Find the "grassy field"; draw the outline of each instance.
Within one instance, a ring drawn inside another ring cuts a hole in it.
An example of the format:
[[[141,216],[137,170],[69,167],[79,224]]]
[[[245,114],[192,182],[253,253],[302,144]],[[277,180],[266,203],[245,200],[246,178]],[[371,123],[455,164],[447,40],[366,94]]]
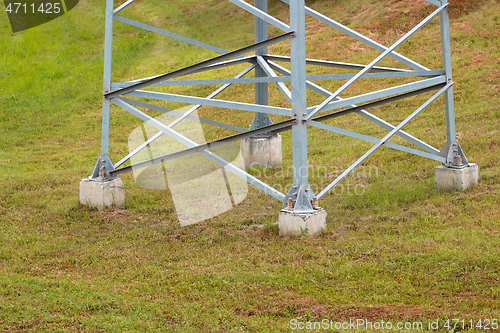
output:
[[[362,319],[378,322],[427,322],[454,318],[475,321],[500,318],[500,84],[500,2],[493,0],[475,1],[451,0],[451,29],[454,72],[457,136],[469,160],[479,165],[481,182],[470,191],[449,193],[434,189],[433,170],[436,162],[383,148],[319,204],[328,211],[328,229],[319,237],[281,238],[274,226],[281,204],[251,187],[247,199],[230,212],[181,229],[169,191],[139,189],[131,175],[125,175],[126,210],[97,211],[78,204],[79,180],[88,176],[99,153],[103,54],[104,1],[86,0],[61,19],[12,35],[6,14],[0,14],[0,330],[7,332],[282,332],[293,331],[289,320],[305,321]],[[253,18],[228,2],[213,0],[139,1],[121,15],[232,50],[252,43]],[[212,53],[115,22],[113,82],[157,75],[216,55]],[[425,1],[405,2],[394,0],[328,1],[314,0],[306,3],[384,44],[394,42],[433,9]],[[321,188],[372,146],[314,128],[310,131],[311,184]],[[349,62],[369,63],[378,53],[308,18],[308,57]],[[436,20],[397,50],[430,68],[440,69],[439,27]],[[445,143],[444,100],[440,99],[404,129],[440,149]],[[128,153],[128,134],[142,123],[117,108],[112,109],[111,159],[115,162]],[[284,169],[253,170],[254,174],[276,188],[291,183],[291,134],[283,133]],[[431,95],[426,95],[370,110],[391,123],[399,123]],[[329,124],[381,138],[385,132],[355,115],[330,120]],[[199,115],[247,128],[254,115],[204,107]],[[357,83],[346,95],[378,89],[397,81],[385,80]],[[249,102],[253,101],[253,90],[242,85],[219,96]],[[183,87],[175,92],[207,97],[214,87]],[[287,22],[286,7],[270,0],[270,12]],[[232,133],[204,126],[207,141]],[[269,88],[272,105],[288,106],[276,88]],[[289,44],[271,46],[270,52],[287,55]],[[319,95],[308,95],[312,106],[322,100]],[[382,65],[397,66],[397,62],[385,59]],[[235,74],[244,68],[237,67],[223,75]],[[184,105],[172,103],[163,104],[173,109]],[[390,142],[404,144],[397,137]],[[270,27],[271,36],[279,32]]]

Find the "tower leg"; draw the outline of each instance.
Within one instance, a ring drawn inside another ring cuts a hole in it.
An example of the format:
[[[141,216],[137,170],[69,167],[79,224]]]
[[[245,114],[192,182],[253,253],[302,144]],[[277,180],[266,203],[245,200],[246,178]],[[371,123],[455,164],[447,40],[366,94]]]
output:
[[[444,93],[445,98],[447,137],[447,142],[440,155],[446,158],[446,162],[442,165],[435,168],[435,184],[437,189],[452,190],[459,190],[464,191],[476,184],[479,178],[478,167],[476,164],[470,164],[456,139],[453,86]],[[451,51],[449,25],[449,6],[440,13],[441,34],[443,66],[448,84],[453,81],[452,75]],[[440,0],[444,5],[449,0]]]
[[[295,0],[290,2],[290,25],[296,36],[291,41],[291,56],[292,116],[296,121],[292,128],[293,170],[293,186],[286,195],[284,203],[287,207],[280,212],[279,223],[280,233],[284,235],[296,235],[307,234],[312,236],[316,235],[326,227],[326,212],[317,206],[317,201],[308,181],[308,161],[307,124],[302,120],[307,116],[306,75],[305,14],[305,0]]]
[[[89,178],[80,181],[80,203],[92,207],[103,209],[109,206],[124,207],[124,188],[122,179],[110,177],[109,172],[114,170],[113,164],[109,157],[109,137],[110,115],[110,100],[103,96],[102,115],[101,153]],[[103,94],[111,92],[111,74],[112,52],[113,22],[113,13],[114,7],[113,0],[106,0],[106,13],[105,34],[104,57],[103,86]]]
[[[264,134],[257,137],[253,137],[242,140],[240,145],[245,166],[246,169],[256,167],[273,167],[282,165],[282,152],[281,135]],[[262,105],[268,105],[268,83],[255,83],[255,104]],[[268,37],[268,33],[267,22],[257,17],[255,19],[255,43],[265,41]],[[257,112],[250,127],[251,130],[267,126],[272,124],[271,120],[267,114]],[[255,0],[255,7],[267,13],[268,4],[266,0]],[[255,77],[268,77],[260,66],[255,67]],[[267,54],[267,47],[256,50],[256,55],[263,55]]]

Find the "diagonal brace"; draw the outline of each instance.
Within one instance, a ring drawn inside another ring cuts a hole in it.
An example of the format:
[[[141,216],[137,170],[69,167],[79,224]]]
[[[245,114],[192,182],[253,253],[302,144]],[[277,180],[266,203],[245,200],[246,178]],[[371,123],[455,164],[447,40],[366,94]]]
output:
[[[218,63],[255,50],[270,45],[292,38],[295,36],[294,32],[289,32],[264,41],[221,55],[181,69],[154,77],[154,78],[143,81],[125,88],[119,89],[115,91],[105,94],[105,98],[110,98],[129,93],[135,90],[149,86],[159,82],[184,75],[190,74],[198,70]]]
[[[207,150],[201,150],[199,153],[230,172],[270,195],[283,202],[285,195],[251,175],[211,152]],[[112,99],[113,103],[139,118],[140,119],[147,122],[154,127],[168,135],[184,145],[192,148],[198,145],[197,143],[189,139],[177,132],[169,128],[157,120],[142,112],[119,98]]]
[[[317,12],[306,6],[306,14],[322,22],[347,35],[381,52],[385,51],[387,48],[384,46],[353,30],[324,15]],[[408,58],[403,56],[398,53],[391,51],[389,56],[410,67],[414,69],[423,70],[430,70],[423,66]],[[290,0],[280,0],[283,2],[289,4]]]
[[[346,83],[327,99],[314,110],[310,113],[303,119],[306,121],[308,120],[317,113],[322,111],[329,103],[343,92],[359,79],[362,75],[368,71],[379,62],[383,59],[391,52],[404,42],[416,32],[424,26],[444,9],[449,5],[445,4],[437,9],[421,22],[380,55],[356,75]]]
[[[347,169],[336,179],[317,195],[318,200],[327,193],[343,179],[349,174],[365,160],[370,156],[393,136],[403,127],[407,124],[439,97],[454,85],[452,81],[444,87],[434,95],[395,128],[376,144],[366,153]]]
[[[228,51],[205,43],[173,33],[148,25],[115,15],[114,20],[148,31],[152,32],[174,39],[193,45],[221,54],[225,54],[229,52]]]
[[[115,169],[127,161],[132,157],[138,153],[147,146],[164,134],[160,131],[155,135],[142,144],[117,163],[116,163],[114,167]],[[167,126],[168,128],[172,128],[181,121],[197,110],[203,105],[197,104],[192,107],[187,111],[183,115]],[[230,86],[230,84],[226,84],[215,91],[206,98],[210,99],[213,98],[222,92]],[[256,65],[252,65],[242,72],[237,75],[236,78],[242,77],[252,70]]]
[[[438,155],[439,150],[403,131],[399,131],[397,135],[434,155]],[[360,110],[355,112],[356,113],[378,125],[388,130],[392,130],[394,126],[375,116],[365,110]],[[308,88],[326,97],[330,96],[331,92],[314,83],[307,81],[306,83]],[[290,75],[290,71],[285,68],[270,61],[269,64],[278,71],[285,75]],[[354,108],[358,107],[354,104],[349,107]],[[336,100],[344,100],[337,96]]]
[[[257,61],[260,66],[266,74],[270,77],[276,78],[278,77],[266,61],[262,56],[257,56]],[[291,93],[290,91],[283,82],[276,82],[276,86],[289,102],[291,103]]]
[[[243,9],[264,21],[276,27],[284,32],[290,32],[290,27],[286,24],[277,19],[265,12],[241,0],[228,0],[232,3]]]

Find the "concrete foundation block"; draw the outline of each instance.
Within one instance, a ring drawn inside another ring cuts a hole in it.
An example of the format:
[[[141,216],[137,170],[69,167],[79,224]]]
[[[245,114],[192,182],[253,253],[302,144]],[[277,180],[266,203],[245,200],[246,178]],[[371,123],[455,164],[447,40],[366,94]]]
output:
[[[242,139],[240,145],[245,169],[256,167],[271,167],[280,166],[282,163],[282,140],[280,135],[276,136],[266,137],[261,138],[257,137],[253,138],[253,137]]]
[[[123,208],[125,204],[124,185],[121,179],[117,178],[112,180],[101,182],[88,179],[82,179],[80,183],[80,203],[88,206],[98,208],[100,211],[107,207],[112,206],[119,208]]]
[[[280,235],[299,236],[304,234],[312,236],[316,236],[323,230],[326,228],[326,218],[327,214],[325,210],[320,209],[310,213],[296,213],[285,209],[280,211],[278,223]]]
[[[460,169],[449,168],[442,165],[435,168],[435,184],[437,189],[443,189],[449,191],[457,190],[464,191],[478,183],[479,176],[477,164],[469,164],[468,166]]]

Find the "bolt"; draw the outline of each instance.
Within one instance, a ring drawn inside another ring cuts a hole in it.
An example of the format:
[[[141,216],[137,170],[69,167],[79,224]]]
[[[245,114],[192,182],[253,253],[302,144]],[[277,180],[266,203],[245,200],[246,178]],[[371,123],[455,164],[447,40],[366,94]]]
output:
[[[99,178],[104,179],[105,179],[106,175],[105,177],[105,170],[104,172],[105,167],[103,166],[102,165],[99,171]]]
[[[306,115],[307,117],[307,113],[303,113],[304,118]]]
[[[288,200],[288,208],[291,209],[293,208],[293,199],[290,197]]]
[[[458,166],[463,166],[463,161],[460,155],[459,154],[456,158],[456,160],[455,165]]]
[[[318,205],[318,198],[316,197],[314,197],[312,201],[312,205],[313,209],[317,209],[319,208]]]

